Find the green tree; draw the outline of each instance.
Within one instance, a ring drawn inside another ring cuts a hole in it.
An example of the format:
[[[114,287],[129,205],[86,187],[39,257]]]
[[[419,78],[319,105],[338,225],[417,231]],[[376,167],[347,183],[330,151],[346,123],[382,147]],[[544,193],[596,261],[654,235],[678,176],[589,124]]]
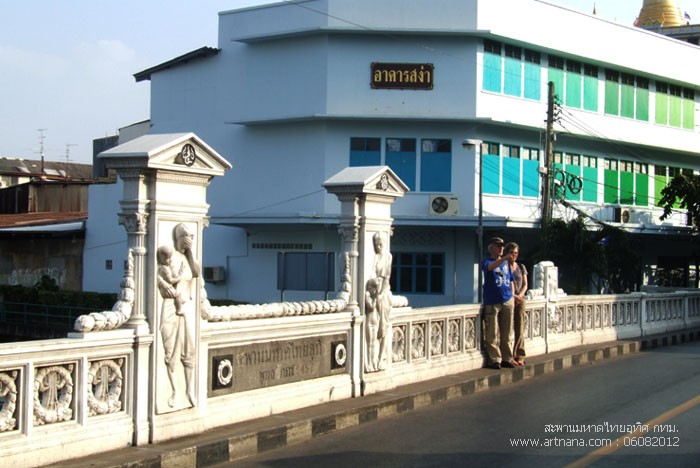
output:
[[[568,222],[558,219],[551,221],[542,231],[539,245],[536,250],[535,261],[552,260],[559,270],[559,285],[564,291],[574,294],[590,293],[592,280],[596,276],[607,277],[607,264],[603,247],[600,242],[601,238],[599,231],[591,231],[587,228],[584,218],[580,217]]]
[[[671,216],[676,209],[685,210],[691,222],[692,229],[696,232],[700,229],[700,176],[688,172],[677,175],[672,179],[668,185],[661,190],[661,198],[658,203],[658,206],[663,208],[664,211],[659,220],[665,220]],[[700,256],[698,252],[698,247],[697,238],[694,237],[692,257],[695,265],[695,271],[700,270]],[[666,272],[667,276],[661,279],[669,285],[673,284],[673,272]],[[695,282],[695,287],[700,287],[700,278],[696,273]]]
[[[585,217],[581,216],[568,222],[558,219],[554,220],[544,227],[533,259],[535,263],[545,260],[552,260],[559,270],[559,285],[565,292],[572,294],[588,294],[593,290],[620,293],[638,290],[641,277],[641,261],[634,237],[616,227],[604,225],[595,229],[586,224]]]
[[[668,218],[675,210],[679,208],[687,211],[692,220],[692,225],[695,230],[700,229],[700,176],[693,174],[683,173],[674,177],[667,186],[661,190],[661,198],[658,203],[658,206],[663,208],[664,212],[660,217],[662,221]]]
[[[642,261],[639,253],[641,249],[640,242],[636,236],[616,227],[605,225],[600,231],[604,253],[607,263],[606,280],[608,284],[608,291],[614,293],[626,293],[639,290],[642,280]]]

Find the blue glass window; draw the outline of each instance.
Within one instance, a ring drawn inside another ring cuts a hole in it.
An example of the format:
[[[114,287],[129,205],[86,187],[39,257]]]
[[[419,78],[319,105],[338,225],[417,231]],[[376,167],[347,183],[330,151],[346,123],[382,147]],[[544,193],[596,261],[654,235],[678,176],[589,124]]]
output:
[[[380,138],[351,138],[350,149],[350,155],[349,166],[353,167],[362,166],[377,166],[381,165],[381,154],[380,149],[381,143]]]
[[[421,145],[421,180],[420,191],[451,192],[451,167],[452,165],[451,140],[445,139],[423,139]]]
[[[415,139],[386,138],[386,163],[409,188],[412,192],[416,190],[416,173],[417,169],[416,158],[416,143]]]
[[[403,252],[392,255],[392,272],[390,281],[392,291],[404,293],[444,294],[444,279],[445,275],[444,268],[444,253],[413,253]]]

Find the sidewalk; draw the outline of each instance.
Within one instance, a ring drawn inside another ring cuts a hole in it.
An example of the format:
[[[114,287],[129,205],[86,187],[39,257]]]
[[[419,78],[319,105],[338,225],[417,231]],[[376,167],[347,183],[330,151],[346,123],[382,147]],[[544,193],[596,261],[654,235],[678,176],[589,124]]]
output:
[[[634,353],[646,349],[700,339],[700,330],[686,330],[669,334],[583,346],[545,355],[528,358],[525,367],[498,370],[478,369],[409,385],[367,396],[328,403],[222,427],[198,435],[141,447],[129,447],[105,453],[48,465],[54,468],[92,467],[97,468],[118,467],[143,468],[203,467],[244,458],[278,447],[300,443],[325,434],[445,401],[547,374]]]

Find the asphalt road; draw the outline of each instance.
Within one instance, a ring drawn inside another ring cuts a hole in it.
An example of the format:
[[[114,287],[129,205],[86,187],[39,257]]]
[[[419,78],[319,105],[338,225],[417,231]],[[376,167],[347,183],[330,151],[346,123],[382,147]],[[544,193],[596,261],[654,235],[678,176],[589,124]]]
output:
[[[232,467],[367,467],[448,467],[459,466],[538,467],[584,466],[609,467],[700,467],[700,343],[695,342],[648,351],[554,373],[502,388],[495,389],[326,435],[302,444],[281,448],[239,461],[218,465]],[[631,434],[635,429],[649,425],[649,432]]]

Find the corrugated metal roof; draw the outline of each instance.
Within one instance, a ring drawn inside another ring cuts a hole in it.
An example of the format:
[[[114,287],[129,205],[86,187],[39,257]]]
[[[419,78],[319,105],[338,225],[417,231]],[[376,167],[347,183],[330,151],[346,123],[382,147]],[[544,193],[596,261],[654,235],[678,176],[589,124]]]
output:
[[[25,226],[0,228],[0,233],[58,233],[79,232],[85,229],[85,221],[79,221],[77,222],[72,222],[52,224],[45,225]]]
[[[7,228],[32,227],[54,225],[63,223],[84,222],[88,216],[88,212],[36,212],[34,213],[10,214],[4,214],[0,215],[0,230],[4,230]]]
[[[68,162],[50,161],[44,160],[44,174],[56,177],[66,177],[76,180],[88,180],[92,179],[92,165],[88,164],[72,163]],[[16,158],[0,157],[0,173],[5,174],[21,174],[42,175],[41,170],[42,164],[40,160],[33,160]]]

